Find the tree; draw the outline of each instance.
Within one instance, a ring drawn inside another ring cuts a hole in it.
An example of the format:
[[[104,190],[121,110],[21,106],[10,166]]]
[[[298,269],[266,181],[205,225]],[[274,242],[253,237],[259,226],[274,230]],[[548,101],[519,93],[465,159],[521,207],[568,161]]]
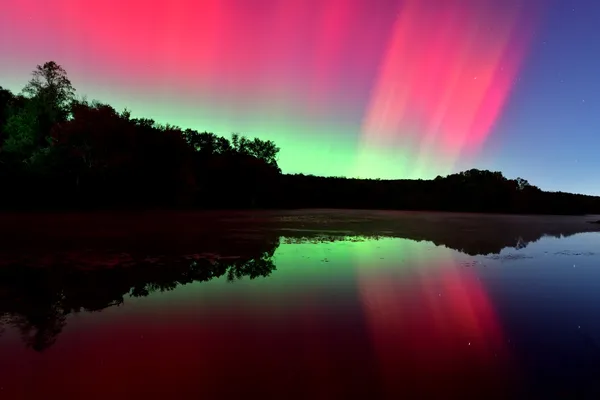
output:
[[[277,166],[277,158],[280,148],[273,142],[269,140],[265,141],[259,139],[259,138],[255,138],[247,144],[251,154],[267,163],[269,165],[273,166]]]
[[[52,127],[55,123],[66,121],[69,117],[75,97],[75,90],[67,76],[66,71],[54,61],[50,61],[36,67],[32,74],[32,78],[23,89],[22,93],[32,100],[31,104],[36,115],[38,124],[36,145],[43,147],[48,146],[48,138]]]
[[[0,86],[0,140],[1,138],[1,134],[3,126],[5,123],[8,116],[9,108],[13,100],[14,96],[10,91]]]
[[[526,180],[522,178],[518,177],[515,181],[516,181],[518,190],[521,191],[530,186],[529,182]]]
[[[54,107],[59,110],[68,112],[69,108],[75,97],[75,90],[67,76],[66,71],[54,61],[50,61],[36,67],[32,74],[32,78],[23,89],[23,93],[29,97],[34,98],[39,98],[49,105]]]
[[[24,109],[28,102],[27,99],[20,95],[15,95],[9,90],[0,87],[0,147],[6,138],[7,138],[6,125],[11,116],[18,114]]]
[[[277,162],[277,158],[280,148],[275,145],[275,143],[269,140],[265,141],[258,138],[251,140],[244,136],[240,136],[237,132],[231,135],[231,141],[233,150],[239,153],[253,156],[263,161],[267,164],[278,168]]]
[[[2,151],[10,156],[14,161],[18,162],[25,161],[32,156],[37,147],[36,138],[36,132],[37,126],[35,116],[27,109],[9,117],[3,129],[6,136],[2,146]]]
[[[86,101],[80,101],[72,106],[73,117],[71,120],[57,124],[51,130],[52,141],[55,152],[60,155],[62,173],[73,176],[78,185],[81,178],[91,173],[103,175],[107,173],[117,172],[125,165],[130,164],[134,155],[133,132],[133,125],[110,106],[96,101],[90,104]]]
[[[194,151],[199,153],[205,156],[210,156],[219,153],[218,148],[217,142],[218,138],[214,133],[206,132],[201,133],[197,131],[190,129],[186,129],[183,133],[184,138],[188,144]]]
[[[6,122],[9,115],[9,106],[13,99],[13,95],[10,91],[5,89],[0,86],[0,148],[5,138],[4,130],[4,126]]]

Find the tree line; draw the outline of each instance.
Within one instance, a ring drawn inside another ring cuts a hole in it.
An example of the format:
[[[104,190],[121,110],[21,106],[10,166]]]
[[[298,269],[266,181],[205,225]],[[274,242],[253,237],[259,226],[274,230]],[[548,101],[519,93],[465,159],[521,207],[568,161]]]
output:
[[[511,213],[573,214],[600,213],[600,197],[543,191],[520,178],[508,179],[499,172],[471,170],[430,180],[386,180],[283,174],[278,165],[279,148],[273,141],[233,134],[228,139],[212,133],[160,124],[150,118],[133,118],[129,110],[117,111],[108,104],[77,97],[65,70],[54,61],[35,67],[30,80],[18,95],[0,87],[0,183],[4,189],[0,198],[0,209],[28,209],[201,208],[205,209],[290,208],[341,208],[430,210]]]

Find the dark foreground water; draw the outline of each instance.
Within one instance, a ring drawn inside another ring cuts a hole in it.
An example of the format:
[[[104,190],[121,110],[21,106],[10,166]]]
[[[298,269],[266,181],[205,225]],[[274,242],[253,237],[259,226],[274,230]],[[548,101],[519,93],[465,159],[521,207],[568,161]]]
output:
[[[281,228],[266,231],[222,232],[216,236],[228,252],[205,252],[200,242],[195,253],[150,256],[141,252],[86,248],[31,254],[9,260],[8,254],[0,271],[0,399],[116,399],[193,398],[204,399],[269,398],[350,399],[357,398],[498,399],[600,398],[600,233],[584,232],[565,237],[539,236],[526,240],[516,231],[505,233],[501,242],[472,240],[485,236],[481,226],[475,232],[460,225],[444,244],[439,237],[420,241],[407,238],[334,232]],[[512,246],[504,247],[505,237],[514,237]]]

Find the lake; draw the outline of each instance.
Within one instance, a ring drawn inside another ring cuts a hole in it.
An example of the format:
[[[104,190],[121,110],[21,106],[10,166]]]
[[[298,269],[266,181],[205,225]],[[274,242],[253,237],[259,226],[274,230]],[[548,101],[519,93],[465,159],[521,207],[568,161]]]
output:
[[[450,398],[600,399],[600,232],[600,225],[587,223],[599,216],[522,216],[372,211],[297,210],[293,211],[172,213],[167,212],[34,214],[0,215],[0,397],[8,399],[59,398],[63,399],[234,398],[347,399]]]

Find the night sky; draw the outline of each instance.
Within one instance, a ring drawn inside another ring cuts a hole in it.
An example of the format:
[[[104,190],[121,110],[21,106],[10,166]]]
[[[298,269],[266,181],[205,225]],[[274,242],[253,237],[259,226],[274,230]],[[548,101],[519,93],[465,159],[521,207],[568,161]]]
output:
[[[273,140],[281,147],[280,164],[283,172],[373,178],[428,178],[472,168],[500,170],[509,178],[523,177],[545,190],[557,190],[600,195],[597,172],[600,168],[600,77],[600,0],[103,0],[1,0],[0,5],[0,85],[19,93],[37,64],[54,60],[66,69],[79,95],[109,103],[119,110],[128,107],[133,115],[226,136],[233,132]]]

